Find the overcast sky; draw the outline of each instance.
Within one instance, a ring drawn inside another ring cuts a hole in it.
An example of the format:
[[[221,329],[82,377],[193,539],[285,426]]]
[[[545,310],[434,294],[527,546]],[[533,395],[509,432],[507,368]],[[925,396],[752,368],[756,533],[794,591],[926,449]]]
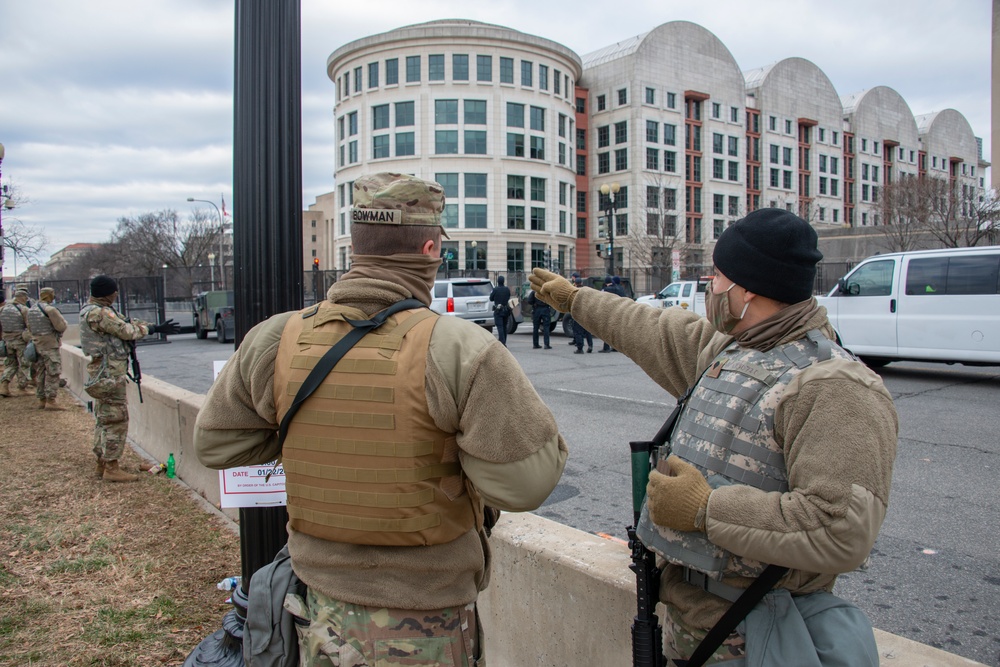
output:
[[[119,217],[174,207],[185,218],[193,209],[186,197],[211,200],[232,214],[232,121],[234,0],[0,0],[0,140],[7,152],[2,164],[3,183],[13,183],[31,202],[6,214],[43,230],[50,241],[41,260],[70,243],[107,241]],[[836,3],[814,0],[716,0],[702,4],[672,0],[625,0],[621,2],[509,0],[475,3],[452,0],[396,1],[302,0],[303,208],[334,187],[334,86],[325,74],[326,57],[346,42],[406,25],[445,18],[464,18],[498,24],[560,42],[582,55],[676,19],[696,22],[718,36],[744,71],[790,57],[807,58],[825,72],[841,96],[883,84],[899,92],[916,115],[953,107],[966,116],[990,160],[990,47],[992,13],[990,0],[842,0]],[[13,275],[13,259],[8,252],[3,274]]]

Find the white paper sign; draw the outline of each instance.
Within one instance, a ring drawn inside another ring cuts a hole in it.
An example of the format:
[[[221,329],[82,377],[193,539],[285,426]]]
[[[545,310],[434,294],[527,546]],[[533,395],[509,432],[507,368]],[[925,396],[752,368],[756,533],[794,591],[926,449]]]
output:
[[[281,466],[275,467],[275,461],[264,465],[238,467],[219,471],[220,505],[224,508],[257,507],[285,505],[287,501],[284,470]],[[214,370],[213,380],[217,378],[226,362],[226,360],[213,362]]]

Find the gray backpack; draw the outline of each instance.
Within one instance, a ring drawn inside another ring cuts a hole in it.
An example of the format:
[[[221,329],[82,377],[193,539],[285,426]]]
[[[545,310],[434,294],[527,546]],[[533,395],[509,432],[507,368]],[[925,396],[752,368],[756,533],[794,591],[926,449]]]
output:
[[[287,593],[305,594],[306,586],[293,572],[287,543],[278,553],[272,562],[256,571],[251,578],[248,600],[247,616],[243,634],[243,649],[244,663],[249,667],[296,667],[299,663],[299,649],[294,617],[282,606]]]

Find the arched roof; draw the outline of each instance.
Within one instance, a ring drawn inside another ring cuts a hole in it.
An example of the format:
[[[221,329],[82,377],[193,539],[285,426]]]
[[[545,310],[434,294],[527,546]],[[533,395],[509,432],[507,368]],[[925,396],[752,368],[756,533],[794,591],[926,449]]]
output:
[[[842,116],[843,110],[841,100],[828,76],[811,61],[798,57],[791,57],[744,73],[747,92],[756,95],[759,108],[784,109],[800,117],[807,117],[826,122],[838,122]],[[789,95],[789,90],[794,90],[796,95]]]
[[[888,86],[878,86],[842,97],[843,113],[850,120],[852,129],[856,135],[871,137],[880,140],[888,139],[899,143],[903,146],[914,148],[918,145],[918,136],[917,125],[909,106],[898,92]]]

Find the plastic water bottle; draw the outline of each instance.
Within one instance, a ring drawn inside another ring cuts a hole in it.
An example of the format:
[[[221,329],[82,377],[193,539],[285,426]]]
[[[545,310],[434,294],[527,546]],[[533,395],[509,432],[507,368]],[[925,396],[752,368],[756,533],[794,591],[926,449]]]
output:
[[[217,589],[230,592],[236,589],[241,583],[241,576],[232,576],[224,579],[217,584]]]
[[[166,464],[166,474],[167,478],[175,478],[175,467],[176,465],[174,455],[173,453],[169,453]]]

